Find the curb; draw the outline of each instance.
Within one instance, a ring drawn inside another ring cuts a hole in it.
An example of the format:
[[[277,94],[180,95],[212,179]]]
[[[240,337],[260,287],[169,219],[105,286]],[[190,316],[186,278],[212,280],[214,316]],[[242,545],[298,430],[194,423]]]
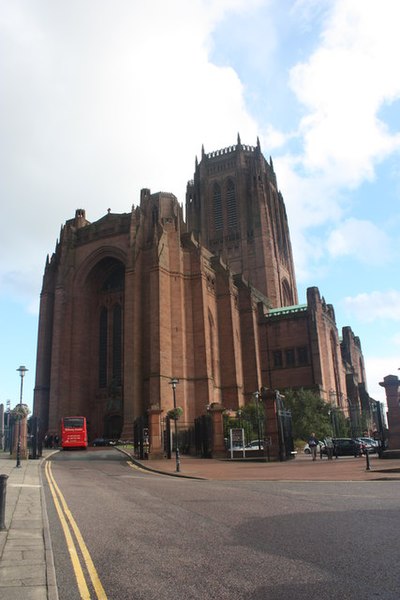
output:
[[[131,454],[119,447],[113,447],[118,451],[124,454],[128,458],[129,458],[132,463],[142,469],[150,472],[177,478],[197,480],[205,481],[209,480],[207,478],[190,475],[181,474],[181,473],[161,471],[162,470],[152,468],[144,464],[138,460],[134,458]]]

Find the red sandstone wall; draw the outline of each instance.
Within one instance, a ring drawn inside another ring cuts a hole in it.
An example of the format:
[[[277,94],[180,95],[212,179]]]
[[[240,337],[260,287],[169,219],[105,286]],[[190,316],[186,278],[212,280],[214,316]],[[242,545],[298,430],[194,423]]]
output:
[[[329,395],[330,388],[345,392],[344,371],[338,367],[335,375],[332,355],[341,366],[339,342],[333,312],[323,303],[315,287],[308,293],[308,311],[268,319],[258,312],[259,296],[238,276],[189,235],[181,235],[182,223],[177,203],[172,195],[154,194],[144,189],[140,211],[134,210],[128,228],[125,216],[107,215],[92,227],[87,223],[79,228],[82,237],[72,236],[73,220],[64,229],[52,268],[48,270],[42,297],[34,412],[46,420],[48,410],[50,431],[57,432],[60,416],[68,414],[84,414],[89,418],[91,437],[103,435],[105,416],[122,414],[124,419],[123,436],[132,437],[133,422],[150,408],[161,411],[161,419],[174,402],[169,378],[178,377],[180,381],[176,391],[178,405],[184,407],[184,422],[192,422],[196,416],[204,414],[208,405],[218,402],[227,408],[236,409],[251,399],[251,395],[263,385],[273,390],[294,387],[317,387]],[[125,289],[107,294],[107,303],[120,302],[123,308],[123,387],[116,397],[111,397],[109,388],[99,388],[99,315],[103,300],[101,289],[109,268],[119,264],[125,268]],[[277,369],[272,366],[273,351],[300,347],[308,347],[309,361],[307,365]],[[260,255],[249,252],[245,258],[256,265]],[[275,270],[271,277],[279,288]],[[258,268],[265,269],[263,258]],[[271,257],[271,269],[277,258]]]

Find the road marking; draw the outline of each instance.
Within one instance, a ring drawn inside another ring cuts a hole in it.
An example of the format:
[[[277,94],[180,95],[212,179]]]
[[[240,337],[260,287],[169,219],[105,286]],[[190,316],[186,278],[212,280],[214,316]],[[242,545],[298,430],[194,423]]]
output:
[[[79,590],[81,598],[84,600],[90,600],[90,595],[76,549],[68,524],[64,516],[54,488],[52,475],[50,469],[50,463],[46,461],[45,472],[58,516],[66,539],[67,545]]]
[[[10,483],[12,484],[7,484],[11,487],[32,488],[38,488],[42,487],[38,484],[26,484]]]
[[[60,521],[66,538],[67,544],[82,600],[90,600],[90,594],[72,535],[70,527],[71,527],[77,541],[98,600],[107,600],[107,597],[98,575],[95,567],[83,538],[63,495],[56,482],[52,473],[51,467],[51,463],[46,461],[46,474],[49,485]]]

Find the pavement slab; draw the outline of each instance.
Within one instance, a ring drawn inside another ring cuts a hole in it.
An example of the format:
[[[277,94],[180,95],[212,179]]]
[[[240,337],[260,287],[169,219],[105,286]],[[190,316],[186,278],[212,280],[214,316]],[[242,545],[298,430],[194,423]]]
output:
[[[58,596],[46,509],[44,503],[40,469],[41,460],[22,460],[20,468],[16,468],[16,461],[7,454],[0,451],[0,474],[8,475],[6,493],[5,520],[6,529],[0,532],[0,600],[57,600]]]
[[[46,588],[42,586],[25,586],[21,590],[21,586],[16,587],[0,588],[1,594],[1,600],[48,600],[48,597]]]

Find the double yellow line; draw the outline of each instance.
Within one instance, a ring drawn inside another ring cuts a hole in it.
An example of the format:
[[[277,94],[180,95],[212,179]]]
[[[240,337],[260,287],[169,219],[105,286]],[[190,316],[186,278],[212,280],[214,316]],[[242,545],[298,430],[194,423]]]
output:
[[[86,545],[78,527],[70,511],[63,495],[54,479],[50,461],[46,461],[45,470],[46,476],[57,512],[65,537],[80,594],[82,600],[91,600],[91,595],[85,577],[81,561],[78,554],[77,547],[78,546],[97,598],[99,600],[108,600]]]

